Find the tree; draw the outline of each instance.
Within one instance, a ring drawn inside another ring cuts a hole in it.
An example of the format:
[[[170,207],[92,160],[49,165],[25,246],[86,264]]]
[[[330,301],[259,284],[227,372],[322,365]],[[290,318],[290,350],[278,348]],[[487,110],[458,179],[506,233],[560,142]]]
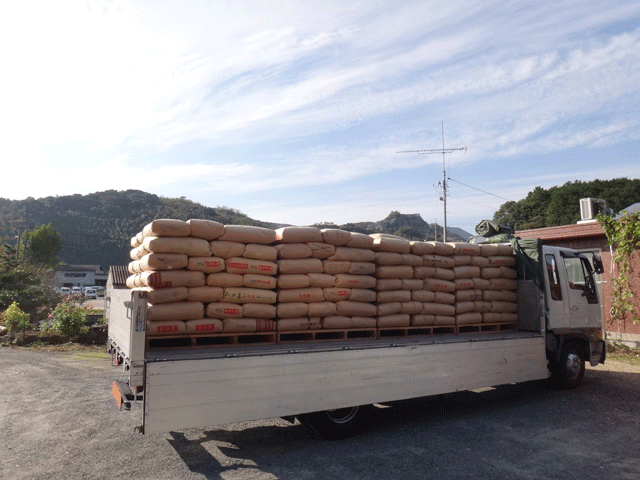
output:
[[[29,234],[29,241],[27,249],[27,254],[29,259],[32,264],[48,267],[53,267],[59,263],[58,255],[61,249],[61,239],[59,233],[53,229],[52,224],[39,226]]]

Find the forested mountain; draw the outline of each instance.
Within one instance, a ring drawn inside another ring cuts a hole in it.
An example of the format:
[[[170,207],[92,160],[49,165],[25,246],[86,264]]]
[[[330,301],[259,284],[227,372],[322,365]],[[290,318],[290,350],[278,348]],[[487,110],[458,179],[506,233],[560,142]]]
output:
[[[61,235],[62,247],[59,256],[62,263],[100,265],[105,269],[112,265],[126,265],[129,261],[130,239],[152,220],[159,218],[172,218],[186,220],[191,218],[210,219],[229,225],[251,225],[278,228],[285,225],[255,220],[234,209],[226,207],[207,207],[183,198],[166,198],[136,190],[119,191],[110,190],[91,194],[49,197],[37,199],[14,200],[0,199],[0,242],[15,245],[16,236],[41,225],[50,224]],[[351,231],[366,233],[390,233],[413,239],[434,239],[435,226],[427,224],[418,214],[408,215],[392,212],[387,218],[379,222],[366,222],[335,226]],[[465,240],[450,234],[448,240]],[[443,231],[438,226],[438,236]]]
[[[517,202],[512,201],[504,203],[494,215],[493,220],[499,223],[511,226],[518,230],[573,224],[580,220],[580,199],[590,197],[605,200],[607,207],[616,213],[629,206],[640,201],[640,179],[619,178],[611,180],[596,180],[588,182],[578,181],[568,182],[561,186],[557,186],[546,189],[538,186],[523,199]]]
[[[62,248],[59,257],[63,263],[101,265],[104,269],[111,265],[126,265],[129,261],[130,239],[148,223],[156,218],[173,218],[186,220],[192,218],[210,219],[225,224],[240,224],[272,227],[271,224],[252,219],[238,211],[227,207],[208,208],[184,198],[166,198],[136,190],[118,191],[110,190],[86,195],[59,196],[15,201],[0,198],[0,240],[14,245],[16,236],[26,228],[32,229],[37,226],[50,223],[61,236]]]

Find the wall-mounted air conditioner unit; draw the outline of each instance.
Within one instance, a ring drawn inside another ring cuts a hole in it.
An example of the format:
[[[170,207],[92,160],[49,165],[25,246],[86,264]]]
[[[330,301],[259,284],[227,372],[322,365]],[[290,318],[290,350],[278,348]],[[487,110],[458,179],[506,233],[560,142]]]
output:
[[[595,204],[597,199],[593,198],[584,198],[580,200],[580,206],[581,220],[586,221],[595,219],[596,211]]]

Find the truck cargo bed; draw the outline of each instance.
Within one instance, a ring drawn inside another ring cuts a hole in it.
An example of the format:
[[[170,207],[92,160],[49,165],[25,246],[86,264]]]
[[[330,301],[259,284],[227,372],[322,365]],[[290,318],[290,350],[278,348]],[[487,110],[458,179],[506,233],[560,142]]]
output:
[[[146,378],[144,402],[144,430],[149,433],[223,424],[398,400],[509,383],[541,379],[548,377],[543,335],[526,332],[468,334],[432,337],[407,337],[379,340],[365,340],[312,344],[218,347],[209,349],[150,351],[145,354]]]

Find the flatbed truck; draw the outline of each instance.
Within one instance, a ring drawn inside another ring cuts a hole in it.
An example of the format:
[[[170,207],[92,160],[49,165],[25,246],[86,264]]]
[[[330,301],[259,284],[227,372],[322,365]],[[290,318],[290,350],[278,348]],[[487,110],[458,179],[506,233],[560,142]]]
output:
[[[431,334],[266,345],[252,344],[190,348],[149,348],[146,339],[147,293],[141,289],[111,290],[107,297],[108,347],[116,364],[123,367],[123,377],[113,382],[112,393],[120,407],[128,408],[133,403],[141,403],[142,421],[137,430],[143,433],[174,431],[276,417],[295,418],[325,438],[339,438],[355,434],[366,424],[372,405],[388,402],[548,378],[566,387],[575,388],[582,382],[587,361],[593,366],[605,362],[606,350],[602,335],[602,313],[594,276],[602,267],[600,260],[566,248],[542,246],[543,281],[518,280],[518,321],[516,329],[505,331],[471,331],[467,333]]]

